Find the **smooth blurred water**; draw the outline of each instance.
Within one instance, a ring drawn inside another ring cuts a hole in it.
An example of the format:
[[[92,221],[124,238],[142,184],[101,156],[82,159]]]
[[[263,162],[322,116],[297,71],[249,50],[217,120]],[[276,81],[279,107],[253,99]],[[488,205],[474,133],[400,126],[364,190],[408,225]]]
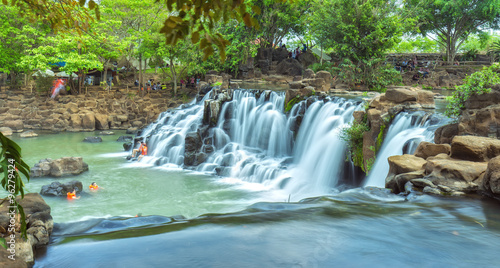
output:
[[[358,188],[335,195],[308,199],[298,203],[257,203],[238,213],[205,215],[189,220],[166,217],[113,218],[105,220],[96,220],[67,225],[55,225],[53,241],[46,251],[39,252],[35,267],[239,267],[498,267],[500,256],[496,253],[500,243],[499,203],[472,199],[437,198],[425,195],[416,195],[408,199],[374,188]]]

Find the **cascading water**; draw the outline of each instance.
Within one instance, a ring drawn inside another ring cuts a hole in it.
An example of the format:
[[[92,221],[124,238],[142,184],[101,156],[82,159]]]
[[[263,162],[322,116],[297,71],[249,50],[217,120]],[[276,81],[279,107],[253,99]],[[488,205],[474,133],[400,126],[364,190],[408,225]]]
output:
[[[193,100],[190,104],[182,105],[177,109],[169,110],[161,114],[156,122],[148,126],[141,134],[142,137],[148,137],[148,156],[141,160],[146,163],[161,165],[168,165],[181,166],[184,161],[184,157],[185,137],[188,132],[196,131],[200,125],[203,117],[203,101],[210,97],[210,93],[206,95],[200,103]]]
[[[257,183],[265,188],[282,189],[287,195],[291,193],[294,200],[310,196],[329,194],[348,175],[352,176],[352,168],[346,164],[346,143],[339,138],[340,130],[349,125],[353,119],[353,112],[362,108],[362,102],[329,97],[322,99],[310,98],[295,105],[287,116],[283,113],[285,96],[284,92],[266,91],[236,90],[228,93],[230,101],[226,101],[221,107],[216,126],[201,131],[204,109],[203,102],[216,93],[209,92],[201,102],[193,102],[179,109],[163,113],[158,121],[144,130],[142,136],[147,138],[150,150],[150,156],[144,158],[145,162],[156,165],[182,167],[184,163],[185,143],[186,136],[191,132],[206,133],[203,138],[203,147],[208,146],[213,149],[203,151],[209,155],[196,167],[196,171],[212,173],[252,183]],[[431,141],[433,137],[433,130],[442,124],[442,120],[435,116],[430,116],[423,112],[398,114],[388,131],[388,133],[365,185],[383,187],[388,170],[387,158],[392,155],[403,154],[403,146],[407,153],[412,153],[421,140]]]
[[[421,141],[425,141],[432,142],[434,138],[434,131],[440,126],[446,123],[449,120],[434,114],[430,115],[424,112],[419,111],[413,113],[403,112],[397,115],[390,127],[385,138],[381,148],[377,155],[375,163],[366,180],[365,186],[385,187],[385,179],[389,170],[389,166],[387,161],[388,157],[395,155],[412,154]]]
[[[351,122],[353,112],[360,107],[361,102],[329,97],[322,100],[311,98],[294,106],[288,117],[283,113],[285,92],[237,90],[232,94],[232,100],[223,103],[217,125],[209,130],[209,137],[204,139],[204,143],[213,145],[214,149],[205,161],[198,166],[197,170],[203,172],[213,172],[226,177],[236,178],[243,181],[260,184],[268,188],[284,189],[288,193],[293,193],[296,198],[303,192],[303,197],[313,194],[326,194],[338,183],[344,169],[345,157],[345,144],[339,137],[339,130]],[[144,130],[142,136],[147,138],[151,154],[142,161],[163,166],[182,166],[184,162],[185,135],[200,128],[203,116],[203,102],[213,93],[209,93],[201,103],[194,102],[183,108],[163,113],[157,121]]]
[[[310,105],[305,114],[298,134],[296,145],[294,149],[294,164],[289,173],[292,178],[287,186],[287,192],[293,193],[300,196],[327,194],[333,187],[337,185],[342,174],[345,160],[346,143],[339,136],[340,130],[348,125],[353,119],[352,115],[355,110],[361,108],[359,103],[337,98],[327,102],[317,101]],[[297,109],[302,108],[298,105]]]

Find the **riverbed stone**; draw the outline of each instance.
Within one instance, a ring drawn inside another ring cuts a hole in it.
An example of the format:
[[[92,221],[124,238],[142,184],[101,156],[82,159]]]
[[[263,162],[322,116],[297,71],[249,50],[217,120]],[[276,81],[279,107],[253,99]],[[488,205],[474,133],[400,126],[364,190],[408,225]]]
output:
[[[119,142],[131,142],[133,140],[133,136],[129,136],[128,135],[124,136],[120,136],[117,140]]]
[[[2,124],[6,127],[7,127],[11,128],[13,132],[22,132],[24,128],[24,125],[22,120],[8,120],[10,121],[6,121]]]
[[[105,130],[109,129],[108,116],[109,115],[101,114],[95,114],[95,128],[98,130]]]
[[[486,162],[495,157],[500,155],[500,140],[492,138],[481,137],[473,136],[455,136],[452,141],[451,146],[451,156],[454,158],[466,160],[475,161]]]
[[[95,130],[95,114],[93,113],[87,113],[83,115],[82,120],[82,126],[83,130],[87,131],[91,131]]]
[[[441,185],[449,187],[453,190],[467,192],[477,191],[482,183],[482,174],[486,171],[487,163],[483,162],[476,162],[450,158],[444,158],[442,154],[435,157],[429,157],[425,166],[426,174],[427,174],[424,178],[429,180],[436,185]]]
[[[498,198],[500,198],[500,156],[497,156],[489,161],[487,165],[487,167],[483,181],[482,187],[487,194],[493,195]]]
[[[50,196],[66,196],[68,192],[70,192],[76,189],[76,192],[79,193],[83,190],[83,186],[82,182],[74,180],[73,181],[67,182],[63,184],[59,182],[53,182],[50,184],[42,186],[40,193],[41,195]]]
[[[24,199],[17,195],[16,201],[23,207],[27,221],[27,240],[21,239],[20,228],[20,218],[16,216],[16,224],[14,225],[15,233],[15,257],[18,261],[6,260],[0,257],[0,267],[25,267],[20,261],[21,261],[30,266],[34,263],[34,252],[36,249],[49,243],[49,239],[52,232],[54,223],[51,215],[50,214],[50,208],[38,193],[28,193],[24,195]],[[9,226],[8,206],[0,206],[0,229],[4,230],[8,230]],[[2,248],[0,248],[0,256],[4,256],[6,251]],[[9,264],[6,266],[2,265],[4,262]],[[8,234],[3,233],[2,236],[6,236]]]
[[[388,176],[386,180],[386,184],[385,187],[390,189],[396,194],[407,191],[406,190],[406,184],[411,181],[422,178],[425,176],[424,170],[422,168],[421,170],[410,172],[394,175],[396,176]]]
[[[389,101],[396,103],[403,103],[409,101],[417,101],[418,94],[414,91],[409,90],[409,89],[397,87],[392,87],[388,88],[385,94],[385,98]]]
[[[64,157],[59,159],[53,160],[49,158],[40,160],[38,164],[37,162],[32,169],[31,167],[30,176],[31,178],[47,176],[59,177],[71,175],[77,175],[83,172],[88,171],[88,164],[83,161],[82,157]]]
[[[435,144],[451,144],[451,142],[456,135],[458,135],[459,131],[458,127],[458,123],[453,123],[455,124],[450,124],[439,127],[435,132],[434,141]]]
[[[429,157],[435,156],[443,153],[449,155],[451,151],[451,146],[448,144],[436,144],[424,141],[422,141],[418,146],[414,154],[415,156],[420,157],[424,159],[426,159]]]
[[[88,137],[84,138],[83,142],[92,143],[98,143],[102,142],[102,138],[97,136],[91,136],[93,137]]]
[[[0,132],[5,136],[11,136],[13,133],[12,129],[8,127],[0,127]]]
[[[413,155],[405,154],[403,155],[397,155],[388,157],[389,167],[389,171],[385,181],[386,187],[392,189],[396,192],[404,191],[404,186],[408,180],[419,177],[413,174],[408,178],[404,176],[401,176],[397,179],[402,180],[398,183],[395,177],[401,174],[420,171],[424,169],[424,165],[428,162],[422,158]],[[419,174],[418,172],[414,174]]]
[[[31,130],[24,132],[20,134],[20,137],[23,138],[37,137],[38,135],[38,134]]]

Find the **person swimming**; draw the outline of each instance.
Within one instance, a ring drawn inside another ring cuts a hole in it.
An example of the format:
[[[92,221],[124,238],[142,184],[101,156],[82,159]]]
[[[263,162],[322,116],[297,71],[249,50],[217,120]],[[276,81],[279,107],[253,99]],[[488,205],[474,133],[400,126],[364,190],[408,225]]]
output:
[[[67,199],[70,200],[75,199],[79,199],[80,197],[79,195],[77,198],[76,193],[76,189],[72,189],[74,190],[72,192],[68,192],[67,195]]]
[[[99,186],[95,183],[97,182],[92,182],[90,186],[89,187],[90,190],[98,190],[99,188]]]

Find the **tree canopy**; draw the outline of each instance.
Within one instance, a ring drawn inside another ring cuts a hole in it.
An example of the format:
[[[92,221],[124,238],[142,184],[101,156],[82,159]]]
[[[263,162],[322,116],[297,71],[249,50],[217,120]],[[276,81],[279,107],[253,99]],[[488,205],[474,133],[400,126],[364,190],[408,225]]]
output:
[[[353,61],[357,62],[363,59],[367,59],[376,58],[382,56],[384,52],[400,40],[402,33],[403,26],[400,18],[394,11],[396,7],[394,1],[388,0],[320,0],[315,3],[312,27],[316,33],[316,37],[322,42],[325,47],[333,48],[341,58],[347,58]]]
[[[418,26],[417,31],[426,36],[433,38],[441,45],[446,48],[447,63],[453,63],[458,50],[462,44],[466,41],[470,34],[482,32],[485,28],[498,29],[500,21],[500,0],[445,0],[406,0],[405,5],[406,11],[418,15]]]

